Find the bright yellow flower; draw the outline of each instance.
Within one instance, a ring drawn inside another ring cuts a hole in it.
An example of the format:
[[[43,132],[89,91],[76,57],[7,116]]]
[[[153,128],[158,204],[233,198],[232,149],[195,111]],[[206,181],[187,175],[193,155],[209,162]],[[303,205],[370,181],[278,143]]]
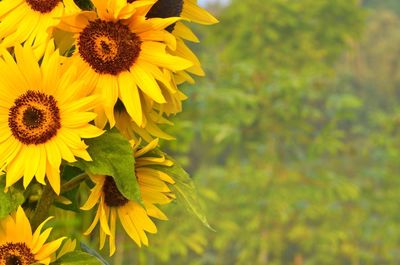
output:
[[[199,6],[198,5],[196,0],[158,0],[157,3],[152,6],[150,10],[139,10],[149,18],[160,18],[181,17],[183,21],[178,21],[174,24],[166,28],[167,31],[172,33],[176,38],[176,44],[171,50],[171,46],[167,49],[170,54],[189,60],[192,64],[192,67],[179,71],[165,73],[170,81],[170,88],[169,92],[166,96],[166,102],[161,104],[155,103],[154,108],[168,115],[177,113],[182,111],[182,101],[186,99],[186,96],[178,89],[177,85],[187,82],[192,84],[195,82],[190,74],[201,76],[205,75],[204,71],[198,58],[185,43],[184,39],[193,42],[200,42],[196,35],[192,32],[190,28],[185,25],[184,21],[188,21],[206,25],[216,24],[219,21],[207,11]]]
[[[34,47],[38,54],[42,54],[44,51],[48,42],[51,38],[52,28],[58,24],[60,18],[68,8],[69,4],[72,0],[64,0],[64,4],[62,0],[49,0],[45,1],[41,0],[2,0],[0,3],[0,39],[1,40],[0,46],[6,48],[26,42],[26,44]]]
[[[106,237],[109,236],[109,241],[110,255],[113,255],[116,249],[115,242],[116,224],[118,218],[127,234],[135,241],[138,246],[144,245],[148,246],[148,239],[146,233],[156,233],[157,229],[154,223],[148,216],[163,220],[167,219],[166,215],[156,206],[171,202],[174,197],[167,184],[174,184],[174,180],[164,172],[152,168],[152,165],[165,166],[171,166],[172,162],[168,160],[163,156],[158,157],[146,154],[158,145],[158,140],[155,140],[146,146],[135,150],[135,170],[145,208],[135,201],[131,201],[124,197],[119,191],[112,177],[108,176],[90,176],[95,185],[87,201],[82,208],[84,210],[90,210],[98,203],[97,213],[91,225],[85,233],[87,235],[91,233],[98,223],[100,223],[100,250],[104,247]]]
[[[45,184],[45,175],[56,193],[60,193],[60,166],[62,159],[71,162],[76,161],[75,156],[87,160],[91,159],[86,150],[88,146],[80,139],[96,137],[102,134],[101,130],[89,123],[97,115],[90,111],[97,105],[96,96],[87,97],[86,83],[78,78],[76,68],[72,67],[67,68],[60,64],[66,60],[59,55],[58,51],[54,51],[54,44],[49,44],[40,66],[31,47],[15,46],[15,60],[8,51],[3,51],[3,58],[0,58],[0,71],[5,74],[0,75],[0,165],[6,172],[6,188],[23,178],[24,187],[28,187],[34,176],[40,184]]]
[[[42,233],[41,231],[46,222],[52,218],[49,218],[40,225],[33,234],[30,223],[25,214],[23,209],[20,206],[15,213],[0,221],[0,265],[8,265],[12,264],[29,265],[34,263],[45,264],[49,264],[52,260],[54,254],[60,246],[62,242],[65,238],[61,238],[47,243],[46,242],[51,232],[52,228],[48,228]]]
[[[139,127],[143,124],[143,116],[142,105],[143,97],[146,96],[158,103],[165,103],[166,99],[159,83],[169,89],[170,84],[162,70],[167,69],[171,71],[177,71],[186,69],[192,65],[189,61],[176,56],[169,55],[166,51],[167,45],[173,47],[176,43],[175,37],[164,29],[178,20],[180,18],[154,19],[146,19],[145,14],[140,10],[149,9],[155,1],[137,1],[131,4],[127,3],[126,0],[92,0],[97,11],[83,11],[74,15],[63,18],[59,27],[66,31],[75,33],[76,45],[77,49],[72,58],[80,70],[82,78],[90,80],[95,88],[94,93],[102,96],[103,104],[95,111],[99,114],[96,122],[101,128],[108,120],[111,126],[115,126],[114,107],[119,98],[122,102],[128,113]]]
[[[186,26],[184,22],[178,21],[172,31],[172,34],[177,37],[177,47],[175,51],[172,51],[172,54],[176,55],[189,60],[193,63],[192,67],[187,69],[187,72],[200,76],[204,76],[204,72],[202,68],[199,60],[197,57],[184,42],[183,40],[186,40],[194,42],[199,42],[199,40],[193,32]],[[211,25],[219,22],[218,20],[207,11],[198,5],[196,0],[172,0],[175,2],[183,2],[181,12],[179,15],[173,15],[178,16],[185,20],[196,23],[206,25]],[[194,83],[194,80],[184,71],[177,72],[176,81],[179,84],[185,81],[189,81],[190,83]],[[163,1],[172,1],[170,0],[160,0]]]

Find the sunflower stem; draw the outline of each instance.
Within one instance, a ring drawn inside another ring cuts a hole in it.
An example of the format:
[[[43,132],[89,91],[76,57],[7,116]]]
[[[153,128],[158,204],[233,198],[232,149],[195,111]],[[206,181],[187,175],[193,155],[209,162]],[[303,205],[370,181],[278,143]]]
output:
[[[80,185],[80,183],[84,181],[89,176],[85,173],[81,173],[83,174],[78,175],[62,185],[61,188],[61,194],[69,191],[75,188]]]
[[[37,205],[33,216],[31,220],[31,225],[33,230],[37,230],[36,229],[44,220],[48,218],[49,214],[49,210],[54,201],[56,195],[51,186],[48,182],[47,185],[44,186],[41,198],[39,200]]]

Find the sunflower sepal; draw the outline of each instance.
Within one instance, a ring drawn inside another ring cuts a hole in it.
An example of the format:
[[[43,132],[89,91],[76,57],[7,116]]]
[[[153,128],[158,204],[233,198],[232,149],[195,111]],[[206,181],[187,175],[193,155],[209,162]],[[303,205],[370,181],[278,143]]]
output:
[[[139,204],[143,205],[139,187],[135,174],[135,161],[131,145],[128,140],[122,136],[116,128],[109,130],[101,136],[85,142],[89,145],[88,151],[93,161],[86,161],[79,159],[70,165],[77,167],[86,172],[89,176],[102,175],[109,176],[113,178],[119,190],[127,199],[138,202]]]

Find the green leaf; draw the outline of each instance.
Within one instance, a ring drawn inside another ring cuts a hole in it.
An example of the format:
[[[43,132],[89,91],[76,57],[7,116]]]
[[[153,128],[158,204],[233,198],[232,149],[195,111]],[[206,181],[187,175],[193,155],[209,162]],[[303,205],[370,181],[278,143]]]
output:
[[[0,186],[0,219],[4,218],[6,216],[11,212],[17,209],[17,207],[23,203],[25,199],[23,193],[23,191],[19,189],[14,187],[10,187],[7,193],[5,191],[4,193],[5,181],[3,176],[3,181],[1,181]]]
[[[61,175],[62,173],[62,179],[68,181],[81,174],[84,173],[82,170],[76,167],[74,167],[66,165],[67,166],[64,166]]]
[[[75,3],[83,10],[93,10],[94,8],[93,3],[91,1],[87,0],[75,0]]]
[[[73,163],[73,165],[80,168],[89,174],[96,175],[104,175],[113,177],[119,190],[127,199],[139,202],[141,202],[141,199],[139,187],[135,174],[135,162],[133,154],[133,150],[130,143],[115,128],[108,131],[101,136],[93,139],[84,140],[89,146],[88,151],[94,161],[88,161],[80,160],[77,162]]]
[[[214,231],[214,229],[210,226],[208,222],[200,201],[197,192],[196,188],[191,178],[187,172],[173,159],[170,156],[166,155],[167,159],[173,161],[174,165],[170,167],[160,166],[153,166],[159,170],[164,172],[170,176],[174,179],[176,183],[171,186],[172,191],[176,194],[178,203],[180,203],[191,213],[196,217],[208,228]]]
[[[89,246],[85,244],[82,242],[80,242],[80,246],[83,251],[91,255],[96,257],[100,260],[103,265],[110,265],[98,252]]]
[[[87,253],[80,251],[74,251],[66,254],[52,264],[57,265],[105,265],[99,259]]]

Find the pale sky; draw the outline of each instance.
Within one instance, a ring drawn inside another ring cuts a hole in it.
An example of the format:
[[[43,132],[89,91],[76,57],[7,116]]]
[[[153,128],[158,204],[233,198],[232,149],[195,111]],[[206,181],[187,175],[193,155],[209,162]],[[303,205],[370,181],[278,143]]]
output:
[[[226,3],[230,0],[198,0],[198,3],[203,6],[207,4],[208,3],[213,2],[217,2]]]
[[[203,6],[208,2],[211,0],[199,0],[198,3]]]

